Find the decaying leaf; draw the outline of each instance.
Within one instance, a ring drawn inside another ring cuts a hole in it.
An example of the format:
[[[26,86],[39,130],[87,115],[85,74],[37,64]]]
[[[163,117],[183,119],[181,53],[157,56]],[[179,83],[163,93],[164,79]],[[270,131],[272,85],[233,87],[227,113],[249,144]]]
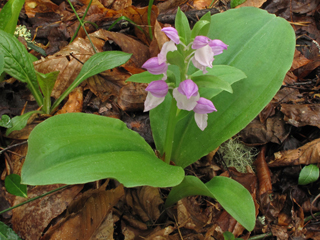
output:
[[[64,105],[56,114],[70,113],[73,112],[80,112],[82,111],[83,103],[83,91],[82,87],[77,87],[69,94],[68,99],[68,100]]]
[[[266,162],[265,158],[266,146],[263,146],[261,150],[254,163],[255,167],[256,167],[257,177],[258,177],[259,189],[258,196],[260,196],[265,193],[269,193],[272,191],[271,176],[270,171]]]
[[[305,164],[305,165],[312,164],[316,164],[320,162],[320,139],[316,139],[304,145],[303,146],[293,150],[282,151],[274,153],[274,159],[273,159],[268,163],[269,167],[272,167],[287,166]]]
[[[122,87],[119,93],[118,103],[121,109],[125,111],[138,111],[143,109],[144,107],[144,103],[147,93],[145,90],[146,84],[143,84],[139,83],[129,82],[126,86]]]
[[[264,2],[268,1],[266,0],[246,0],[245,2],[237,6],[236,8],[243,7],[256,7],[258,8],[262,6]]]
[[[163,203],[163,201],[160,196],[160,194],[158,188],[156,188],[148,186],[142,186],[144,187],[140,187],[133,189],[128,189],[127,193],[126,194],[126,200],[127,204],[132,208],[131,214],[137,214],[144,222],[151,221],[155,221],[159,218],[160,214],[159,205]]]
[[[83,185],[77,185],[64,189],[31,202],[13,210],[12,222],[12,226],[13,230],[17,233],[24,239],[28,240],[32,240],[39,239],[45,229],[51,221],[53,219],[62,213],[74,198],[81,190],[83,187]],[[57,185],[38,186],[28,191],[28,197],[29,199],[40,195],[57,188],[61,186],[56,184]],[[26,200],[25,198],[20,197],[16,197],[16,199],[13,204],[16,205]]]
[[[320,128],[320,108],[319,104],[282,104],[281,107],[281,112],[283,112],[285,116],[284,120],[290,124],[296,127],[299,127],[308,125],[315,126],[319,128]]]
[[[29,18],[35,17],[35,14],[38,13],[59,13],[59,6],[58,6],[51,1],[49,0],[26,0],[25,3],[25,11]]]
[[[117,203],[124,193],[123,185],[121,185],[115,189],[105,191],[102,186],[101,188],[94,190],[90,190],[75,202],[73,204],[68,210],[68,216],[54,226],[48,229],[47,233],[41,238],[42,240],[49,239],[82,240],[86,240],[91,239],[92,236],[95,235],[97,230],[103,221],[111,211],[113,206]]]

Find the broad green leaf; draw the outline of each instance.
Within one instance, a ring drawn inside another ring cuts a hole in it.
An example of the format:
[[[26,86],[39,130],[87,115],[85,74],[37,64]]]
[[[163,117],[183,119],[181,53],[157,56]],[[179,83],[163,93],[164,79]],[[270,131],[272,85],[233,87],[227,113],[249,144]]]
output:
[[[38,86],[36,75],[32,61],[30,60],[28,51],[25,48],[17,39],[17,38],[10,34],[0,30],[0,51],[4,56],[4,72],[21,81],[27,83],[27,86],[36,100],[39,106],[41,106],[43,102],[42,97],[40,90]]]
[[[205,184],[199,179],[193,176],[186,176],[182,182],[182,183],[172,189],[169,194],[165,204],[166,207],[170,206],[178,201],[183,198],[189,196],[198,195],[207,196],[216,199],[229,214],[233,217],[244,227],[250,231],[254,229],[255,223],[255,206],[252,198],[248,190],[239,183],[229,178],[225,177],[217,176],[213,178]]]
[[[5,185],[6,189],[9,193],[14,195],[16,196],[25,197],[26,199],[27,195],[27,185],[24,185],[20,183],[21,181],[21,179],[19,175],[15,174],[9,174],[5,179]]]
[[[135,74],[129,77],[126,81],[127,82],[132,82],[145,83],[149,83],[153,81],[160,80],[163,78],[163,74],[155,75],[154,75],[147,71],[137,74]]]
[[[180,51],[171,51],[169,52],[168,52],[166,56],[167,60],[168,63],[176,65],[180,67],[180,69],[183,69],[185,65],[183,56],[178,52]]]
[[[178,6],[178,9],[175,20],[175,27],[178,32],[178,34],[180,37],[180,42],[181,40],[184,44],[189,43],[190,39],[191,32],[188,19],[187,19],[186,15],[182,12],[180,8]]]
[[[2,30],[12,35],[14,34],[17,24],[19,15],[22,8],[24,4],[25,0],[9,0],[4,6],[0,12],[0,30]]]
[[[1,116],[0,125],[1,127],[10,128],[13,126],[12,122],[9,116],[7,115],[3,115]]]
[[[230,8],[234,8],[239,5],[247,1],[245,0],[231,0],[230,6],[232,7]]]
[[[52,111],[56,110],[55,109],[64,99],[72,90],[85,80],[90,77],[123,64],[129,60],[132,54],[127,53],[119,51],[107,51],[103,52],[97,53],[90,57],[84,64],[79,74],[74,81],[68,88],[54,103],[52,107]]]
[[[0,239],[3,240],[21,240],[17,234],[9,227],[4,223],[0,221]]]
[[[157,149],[162,156],[163,150],[167,125],[167,120],[165,120],[169,118],[169,113],[168,109],[171,103],[172,96],[168,94],[165,99],[163,103],[158,106],[158,107],[151,110],[150,113],[151,124],[153,135]],[[215,65],[211,68],[208,68],[208,74],[216,76],[222,80],[227,82],[231,85],[236,82],[247,77],[241,70],[234,67],[229,66],[225,65]],[[199,89],[200,96],[210,99],[223,91],[222,89]],[[174,65],[169,65],[169,69],[175,74],[176,78],[180,79],[179,78],[179,68]],[[191,77],[192,78],[196,76],[203,76],[202,71],[198,71],[193,73]],[[187,113],[183,111],[183,116],[180,116],[182,113],[179,114],[179,120],[183,119]],[[189,112],[189,115],[193,116],[194,112]],[[177,123],[180,125],[182,123]]]
[[[147,185],[157,187],[166,187],[178,185],[184,179],[184,170],[180,167],[168,165],[156,157],[152,149],[139,134],[127,128],[125,123],[120,120],[91,114],[77,113],[68,113],[55,116],[50,118],[36,126],[29,136],[28,145],[28,152],[21,173],[22,183],[32,185],[43,185],[59,183],[72,184],[85,183],[107,178],[112,178],[116,179],[127,187],[131,187]]]
[[[219,39],[228,45],[228,49],[221,54],[215,57],[214,65],[229,65],[238,68],[246,74],[247,78],[233,84],[233,94],[226,92],[222,92],[212,98],[210,98],[218,111],[208,115],[208,126],[203,132],[198,128],[194,120],[193,114],[188,115],[177,124],[173,148],[172,159],[176,164],[184,168],[204,156],[241,130],[255,118],[264,107],[268,104],[279,89],[281,85],[286,73],[290,68],[292,63],[295,47],[295,35],[293,29],[287,21],[281,18],[260,9],[249,7],[229,10],[223,13],[213,15],[210,30],[208,36],[212,39]],[[157,147],[162,145],[158,130],[167,130],[162,128],[154,129],[154,117],[166,116],[170,103],[165,101],[161,107],[151,110],[151,121],[153,133]],[[209,73],[220,78],[217,74]],[[161,121],[166,122],[166,119],[162,118]]]
[[[0,76],[3,72],[4,66],[4,56],[0,51]]]
[[[191,39],[193,39],[197,36],[206,36],[209,30],[210,25],[210,21],[202,20],[198,20],[200,21],[197,21],[192,30],[191,35]],[[210,16],[210,11],[203,16],[208,15]]]
[[[305,166],[301,171],[299,175],[299,177],[298,181],[299,185],[306,185],[313,182],[317,181],[319,177],[319,169],[316,165],[312,164]]]
[[[198,76],[191,78],[198,86],[200,88],[208,88],[219,89],[224,90],[231,93],[233,92],[231,85],[226,81],[223,80],[218,77],[211,75],[204,75],[202,76]]]
[[[12,125],[12,127],[8,128],[6,131],[6,135],[8,135],[13,131],[20,130],[24,128],[27,124],[28,120],[31,116],[33,114],[37,113],[41,113],[41,111],[31,111],[29,112],[24,114],[20,116],[16,116],[11,119]]]
[[[38,72],[36,72],[37,78],[37,80],[41,89],[42,93],[44,97],[43,104],[43,111],[48,114],[50,113],[51,103],[51,93],[55,84],[57,78],[59,74],[59,71],[56,71],[52,72],[45,74]]]
[[[231,232],[227,231],[223,233],[224,240],[234,240],[235,238],[235,237]]]

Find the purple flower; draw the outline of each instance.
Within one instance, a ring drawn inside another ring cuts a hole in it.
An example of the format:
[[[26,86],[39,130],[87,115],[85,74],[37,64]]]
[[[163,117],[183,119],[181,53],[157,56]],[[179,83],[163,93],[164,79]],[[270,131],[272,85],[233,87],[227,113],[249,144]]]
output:
[[[177,48],[174,42],[173,41],[169,41],[165,43],[164,43],[162,47],[161,51],[158,55],[158,63],[161,64],[165,62],[166,62],[166,56],[169,51],[173,51],[177,50]]]
[[[161,31],[165,33],[169,39],[171,39],[175,44],[179,44],[180,42],[178,33],[176,29],[172,27],[164,27]]]
[[[156,107],[164,101],[165,97],[168,92],[168,86],[166,82],[162,80],[158,80],[150,83],[149,84],[147,88],[144,90],[148,91],[148,92],[144,105],[144,112],[148,111]]]
[[[212,64],[215,55],[222,54],[223,50],[227,49],[227,45],[222,42],[222,41],[217,39],[213,40],[212,40],[205,36],[196,36],[192,45],[192,49],[196,49],[194,57],[192,59],[194,66],[203,71],[203,74],[207,73],[206,67],[208,67],[212,68]]]
[[[197,100],[197,105],[195,106],[193,110],[195,113],[194,118],[195,116],[195,120],[199,128],[203,131],[207,126],[208,113],[212,113],[213,111],[217,111],[217,110],[211,101],[207,99],[200,97],[198,101]]]
[[[192,80],[188,79],[180,83],[179,87],[174,89],[173,92],[173,97],[176,99],[177,103],[177,107],[184,110],[191,111],[197,104],[198,99],[199,101],[200,96],[198,91],[198,87]]]
[[[159,63],[159,61],[158,57],[154,57],[149,59],[142,65],[142,68],[144,68],[152,74],[156,75],[161,74],[165,74],[168,68],[168,66],[166,62]]]

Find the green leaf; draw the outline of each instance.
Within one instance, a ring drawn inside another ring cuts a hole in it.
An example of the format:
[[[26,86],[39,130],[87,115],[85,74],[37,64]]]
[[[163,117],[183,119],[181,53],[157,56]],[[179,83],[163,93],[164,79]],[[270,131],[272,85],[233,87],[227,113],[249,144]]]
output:
[[[12,122],[9,116],[7,115],[3,115],[1,116],[0,125],[1,127],[10,128],[13,126]]]
[[[168,64],[169,63],[177,66],[181,69],[183,69],[185,65],[183,56],[178,52],[180,51],[172,51],[168,52],[166,56]]]
[[[232,7],[230,8],[234,8],[239,5],[247,1],[245,0],[231,0],[230,6]]]
[[[210,25],[210,21],[202,20],[198,20],[200,21],[197,21],[192,30],[191,35],[191,39],[193,39],[197,36],[206,36],[209,30]],[[210,16],[210,11],[203,16],[208,15]],[[210,17],[209,19],[211,19]]]
[[[184,168],[216,148],[222,143],[236,134],[252,121],[271,100],[281,86],[283,80],[292,63],[295,47],[295,34],[289,23],[284,19],[257,8],[249,7],[229,10],[223,13],[213,15],[208,37],[212,39],[220,39],[229,46],[227,50],[215,57],[214,65],[229,65],[239,69],[244,72],[247,78],[232,85],[233,94],[224,91],[210,98],[218,111],[208,115],[208,126],[203,132],[198,128],[191,113],[177,124],[173,146],[172,159],[175,164]],[[165,131],[166,127],[162,126],[154,129],[154,125],[160,123],[155,118],[160,116],[166,116],[170,103],[166,102],[151,111],[151,125],[157,148],[162,145],[161,141],[158,130]],[[217,74],[211,72],[207,73],[222,78]],[[161,122],[167,122],[166,118],[161,118]]]
[[[123,64],[129,60],[132,54],[125,53],[120,51],[109,51],[97,53],[89,58],[84,64],[79,74],[72,84],[68,88],[54,103],[51,109],[54,111],[55,109],[72,90],[85,80],[90,77]]]
[[[227,231],[223,233],[224,240],[234,240],[235,238],[235,237],[231,232]]]
[[[175,27],[178,32],[178,34],[180,37],[180,42],[181,40],[184,44],[188,44],[190,42],[190,38],[191,32],[189,22],[185,14],[181,11],[179,7],[178,8],[178,9],[175,20]]]
[[[2,30],[12,35],[14,34],[16,28],[19,15],[22,8],[24,4],[25,0],[9,0],[4,6],[0,12],[0,30]]]
[[[233,217],[244,227],[249,231],[253,230],[255,223],[255,206],[252,198],[248,190],[239,183],[229,178],[225,177],[217,176],[213,178],[205,184],[200,181],[197,177],[191,176],[186,176],[182,182],[182,183],[172,189],[169,194],[165,204],[166,207],[170,206],[181,199],[188,196],[199,195],[211,197],[216,199],[229,214]]]
[[[0,239],[3,240],[21,240],[17,234],[9,227],[4,223],[0,221]]]
[[[4,56],[5,63],[4,66],[4,72],[21,81],[27,83],[27,86],[36,100],[39,106],[41,106],[43,102],[42,97],[37,81],[36,74],[34,69],[33,62],[30,60],[28,51],[25,48],[17,39],[17,38],[1,30],[0,31],[0,51]]]
[[[12,125],[12,127],[8,128],[6,131],[6,135],[8,135],[13,131],[20,130],[24,128],[27,124],[28,120],[31,116],[33,114],[37,113],[41,113],[41,111],[31,111],[29,112],[24,114],[20,116],[17,116],[11,119]]]
[[[156,157],[152,149],[139,134],[127,128],[125,123],[120,120],[91,114],[77,113],[69,113],[54,116],[36,126],[29,136],[28,145],[28,152],[21,173],[22,183],[32,185],[43,185],[59,183],[72,184],[85,183],[107,178],[112,178],[116,179],[127,187],[131,187],[147,185],[157,187],[165,187],[174,186],[180,183],[184,177],[184,170],[180,167],[168,165]]]
[[[52,72],[45,74],[38,72],[36,72],[38,82],[41,89],[44,97],[43,108],[42,110],[47,114],[51,113],[50,112],[51,104],[51,98],[50,100],[52,90],[53,90],[56,80],[59,74],[59,71],[55,71],[53,72]]]
[[[19,175],[15,174],[9,174],[5,179],[5,185],[6,189],[9,193],[14,195],[16,196],[25,197],[26,199],[27,195],[27,186],[20,183],[21,181],[21,179]]]
[[[157,149],[162,156],[163,150],[167,125],[167,120],[169,117],[169,113],[168,109],[171,103],[172,96],[168,94],[167,95],[163,103],[158,106],[158,107],[151,110],[150,113],[151,124],[153,135]],[[219,78],[223,81],[227,82],[231,85],[236,82],[246,77],[246,75],[240,70],[234,67],[229,66],[225,65],[215,65],[211,68],[208,68],[208,73],[206,74],[214,75]],[[210,99],[223,91],[222,89],[202,89],[204,88],[200,89],[199,88],[200,96]],[[174,65],[169,65],[169,69],[175,74],[177,79],[179,79],[179,68]],[[185,118],[185,114],[193,116],[194,112],[185,113],[187,112],[182,110],[183,114],[180,118],[181,111],[179,115],[180,120]],[[191,79],[197,76],[203,76],[201,71],[197,71],[191,75]],[[179,125],[183,125],[182,123],[178,123]]]
[[[135,74],[129,77],[126,81],[127,82],[132,82],[145,83],[149,83],[153,81],[160,80],[163,78],[163,74],[155,75],[154,75],[147,71],[137,74]]]
[[[0,51],[0,76],[3,72],[4,66],[4,56]]]
[[[317,181],[319,177],[319,169],[316,165],[312,164],[305,166],[301,171],[299,175],[299,177],[298,181],[299,185],[306,185],[313,182]]]
[[[208,88],[219,89],[224,90],[228,92],[233,93],[232,87],[231,86],[228,82],[223,80],[218,77],[211,75],[205,75],[201,76],[198,76],[190,78],[197,84],[199,88]]]
[[[31,42],[27,42],[27,47],[43,55],[43,56],[47,56],[46,52],[45,51],[45,50]],[[33,56],[32,53],[31,55]],[[37,57],[36,59],[38,60]]]

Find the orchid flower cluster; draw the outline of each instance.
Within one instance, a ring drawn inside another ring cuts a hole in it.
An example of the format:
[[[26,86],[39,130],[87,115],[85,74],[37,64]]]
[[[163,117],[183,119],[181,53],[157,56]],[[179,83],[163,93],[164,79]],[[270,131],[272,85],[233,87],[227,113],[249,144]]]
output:
[[[211,113],[217,110],[210,100],[199,96],[199,89],[196,83],[187,77],[186,72],[191,61],[195,67],[201,70],[203,74],[207,73],[206,67],[212,68],[212,64],[215,55],[221,54],[228,46],[220,40],[216,39],[212,40],[205,36],[196,36],[193,42],[189,43],[187,46],[181,42],[177,30],[172,27],[166,27],[161,30],[163,31],[171,41],[164,43],[160,52],[157,57],[152,57],[143,64],[142,67],[152,74],[156,75],[163,74],[162,79],[150,82],[148,86],[145,90],[148,91],[144,107],[144,111],[148,111],[156,107],[163,102],[170,89],[172,90],[172,95],[176,101],[178,109],[182,110],[193,111],[195,120],[199,128],[203,131],[207,126],[208,113]],[[180,55],[185,56],[184,61],[186,66],[184,74],[178,87],[173,83],[167,83],[167,71],[170,64],[167,60],[167,54],[170,52],[179,51],[177,45],[182,45],[181,49],[185,52]]]

